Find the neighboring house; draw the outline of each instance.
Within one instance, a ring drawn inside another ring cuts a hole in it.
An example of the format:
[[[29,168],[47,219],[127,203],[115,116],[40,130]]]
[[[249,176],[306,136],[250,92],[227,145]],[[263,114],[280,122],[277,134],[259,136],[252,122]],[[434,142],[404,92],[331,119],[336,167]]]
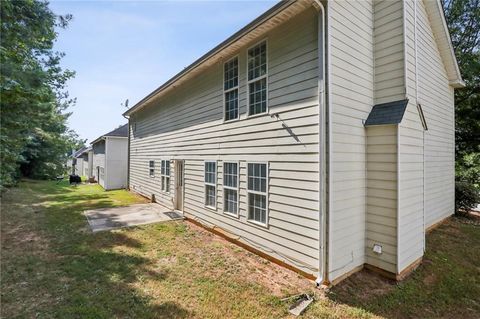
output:
[[[305,0],[281,2],[219,45],[125,112],[130,124],[129,188],[169,208],[183,211],[186,217],[209,226],[245,245],[316,278],[318,282],[336,282],[365,266],[397,279],[402,278],[419,263],[425,252],[425,230],[454,213],[454,89],[463,86],[439,0],[383,1],[336,1],[322,2]]]
[[[92,175],[99,184],[106,190],[126,188],[127,184],[128,128],[128,124],[126,124],[106,134],[101,136],[92,142],[92,167],[93,173]]]
[[[84,162],[82,154],[86,149],[87,151],[87,147],[83,147],[78,150],[72,153],[71,158],[68,163],[67,165],[71,165],[71,169],[69,173],[72,174],[82,176],[84,171]]]
[[[87,148],[83,148],[76,158],[77,165],[76,169],[77,175],[84,176],[90,179],[93,175],[92,166],[93,168],[93,154],[92,147],[85,147]]]

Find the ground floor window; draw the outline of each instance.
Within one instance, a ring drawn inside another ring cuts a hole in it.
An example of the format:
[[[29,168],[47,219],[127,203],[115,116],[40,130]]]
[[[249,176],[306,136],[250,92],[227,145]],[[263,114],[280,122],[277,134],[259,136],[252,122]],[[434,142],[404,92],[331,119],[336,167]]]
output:
[[[267,163],[247,163],[247,182],[248,204],[248,220],[265,225],[267,224],[267,216],[268,212],[267,205],[267,190],[268,186]]]
[[[170,160],[162,160],[161,163],[161,191],[169,193],[170,191]]]
[[[223,167],[223,200],[224,212],[229,214],[238,215],[238,163],[230,162],[224,162]]]
[[[149,161],[149,175],[150,177],[154,177],[155,175],[155,162],[153,161]]]
[[[207,207],[216,208],[216,180],[217,176],[216,163],[215,161],[206,161],[204,164],[204,173],[205,195],[205,204]]]

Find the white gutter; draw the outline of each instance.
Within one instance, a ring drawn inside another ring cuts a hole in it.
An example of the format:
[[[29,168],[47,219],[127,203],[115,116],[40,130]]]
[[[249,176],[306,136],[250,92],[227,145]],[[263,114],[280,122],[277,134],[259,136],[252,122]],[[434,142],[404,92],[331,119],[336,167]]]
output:
[[[325,234],[326,224],[326,207],[325,202],[326,186],[326,156],[325,147],[326,143],[325,130],[325,76],[326,74],[325,69],[326,65],[325,60],[325,8],[319,0],[314,0],[313,4],[319,12],[318,19],[318,40],[317,44],[318,64],[318,86],[319,120],[319,219],[318,231],[319,239],[318,276],[315,281],[317,286],[322,285],[326,277],[325,273],[326,249],[326,238]]]

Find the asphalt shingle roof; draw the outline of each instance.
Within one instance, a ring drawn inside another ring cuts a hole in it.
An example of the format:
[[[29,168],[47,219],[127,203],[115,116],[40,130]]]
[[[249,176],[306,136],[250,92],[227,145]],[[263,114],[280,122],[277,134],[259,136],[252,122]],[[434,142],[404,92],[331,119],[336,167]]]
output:
[[[382,125],[386,125],[399,124],[402,120],[408,103],[408,99],[374,105],[365,123],[365,126]]]
[[[108,133],[103,135],[104,136],[113,136],[124,137],[128,137],[128,124],[124,124],[124,125],[117,128]]]

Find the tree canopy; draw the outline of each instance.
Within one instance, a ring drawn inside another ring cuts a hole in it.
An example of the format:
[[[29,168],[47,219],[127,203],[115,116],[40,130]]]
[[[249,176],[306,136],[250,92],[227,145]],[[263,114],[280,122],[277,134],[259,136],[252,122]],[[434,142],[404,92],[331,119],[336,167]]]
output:
[[[0,158],[1,162],[0,175],[0,187],[14,184],[21,174],[32,177],[47,178],[63,173],[67,153],[82,144],[77,135],[67,127],[67,120],[70,115],[65,110],[76,101],[69,98],[65,83],[74,76],[74,72],[62,69],[59,64],[64,54],[53,50],[53,46],[57,36],[56,28],[66,28],[72,16],[57,16],[50,10],[46,1],[32,0],[17,1],[3,0],[0,3],[1,32],[0,43],[0,91],[1,95],[0,106],[1,116],[0,139]]]
[[[455,90],[456,130],[456,147],[457,157],[460,158],[467,154],[474,152],[480,152],[480,0],[443,0],[444,8],[447,22],[456,56],[462,76],[466,84],[466,88]]]

